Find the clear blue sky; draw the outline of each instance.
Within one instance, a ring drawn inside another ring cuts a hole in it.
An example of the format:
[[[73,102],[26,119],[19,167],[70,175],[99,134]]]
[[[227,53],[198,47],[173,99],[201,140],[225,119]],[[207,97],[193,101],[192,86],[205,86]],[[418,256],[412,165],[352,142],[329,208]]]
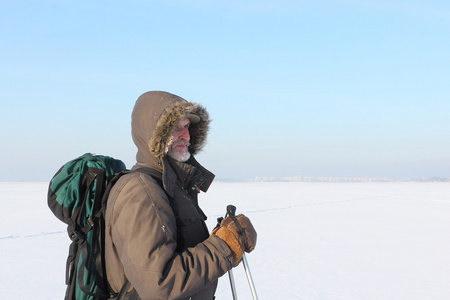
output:
[[[353,0],[331,1],[233,1],[137,1],[11,1],[7,0],[0,3],[0,98],[1,103],[0,136],[2,143],[0,161],[0,181],[48,181],[63,163],[86,152],[93,152],[121,158],[130,168],[134,162],[135,148],[130,137],[130,114],[137,96],[149,90],[165,90],[207,106],[213,120],[208,146],[197,158],[220,178],[246,179],[256,176],[384,176],[394,178],[450,176],[450,1],[357,1]]]

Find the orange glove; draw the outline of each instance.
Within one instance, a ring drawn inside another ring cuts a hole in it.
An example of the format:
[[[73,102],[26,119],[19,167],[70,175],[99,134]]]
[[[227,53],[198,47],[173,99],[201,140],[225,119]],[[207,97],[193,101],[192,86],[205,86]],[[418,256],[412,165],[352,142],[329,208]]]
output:
[[[216,235],[226,242],[230,248],[233,254],[234,262],[235,262],[234,267],[238,265],[242,259],[243,253],[244,251],[250,253],[255,247],[257,238],[257,234],[253,226],[248,218],[241,214],[236,216],[234,220],[229,216],[222,220],[219,226],[213,230],[212,235]]]

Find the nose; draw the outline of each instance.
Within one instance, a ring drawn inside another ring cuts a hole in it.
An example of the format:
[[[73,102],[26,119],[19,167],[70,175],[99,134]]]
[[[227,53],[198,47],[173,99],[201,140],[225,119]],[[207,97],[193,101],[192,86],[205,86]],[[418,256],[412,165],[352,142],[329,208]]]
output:
[[[182,131],[180,137],[180,139],[187,141],[191,140],[190,139],[190,136],[189,129],[184,127],[183,126]]]

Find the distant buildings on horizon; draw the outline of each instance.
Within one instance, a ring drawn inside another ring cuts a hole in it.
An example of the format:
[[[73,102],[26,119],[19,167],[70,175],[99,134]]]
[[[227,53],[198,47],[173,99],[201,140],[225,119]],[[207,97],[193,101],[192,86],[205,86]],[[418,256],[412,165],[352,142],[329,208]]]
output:
[[[406,179],[402,179],[396,180],[391,178],[385,177],[325,177],[303,176],[295,176],[293,177],[256,177],[250,181],[257,182],[450,182],[450,178],[432,177],[426,178]]]
[[[394,179],[386,177],[325,177],[303,176],[297,175],[299,176],[287,177],[256,177],[249,180],[218,179],[217,181],[230,182],[450,182],[450,177],[447,178],[443,177],[412,178],[410,179]]]

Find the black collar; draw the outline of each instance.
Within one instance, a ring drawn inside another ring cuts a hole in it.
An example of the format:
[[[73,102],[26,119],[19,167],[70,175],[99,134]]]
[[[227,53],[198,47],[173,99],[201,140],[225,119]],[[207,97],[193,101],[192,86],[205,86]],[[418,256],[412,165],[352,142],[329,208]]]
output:
[[[185,189],[191,186],[195,186],[202,191],[206,192],[214,179],[215,175],[206,169],[197,162],[193,156],[186,162],[179,162],[169,156],[165,156],[162,158],[163,166],[163,182],[166,192],[173,197],[174,187],[178,179],[181,186]]]

